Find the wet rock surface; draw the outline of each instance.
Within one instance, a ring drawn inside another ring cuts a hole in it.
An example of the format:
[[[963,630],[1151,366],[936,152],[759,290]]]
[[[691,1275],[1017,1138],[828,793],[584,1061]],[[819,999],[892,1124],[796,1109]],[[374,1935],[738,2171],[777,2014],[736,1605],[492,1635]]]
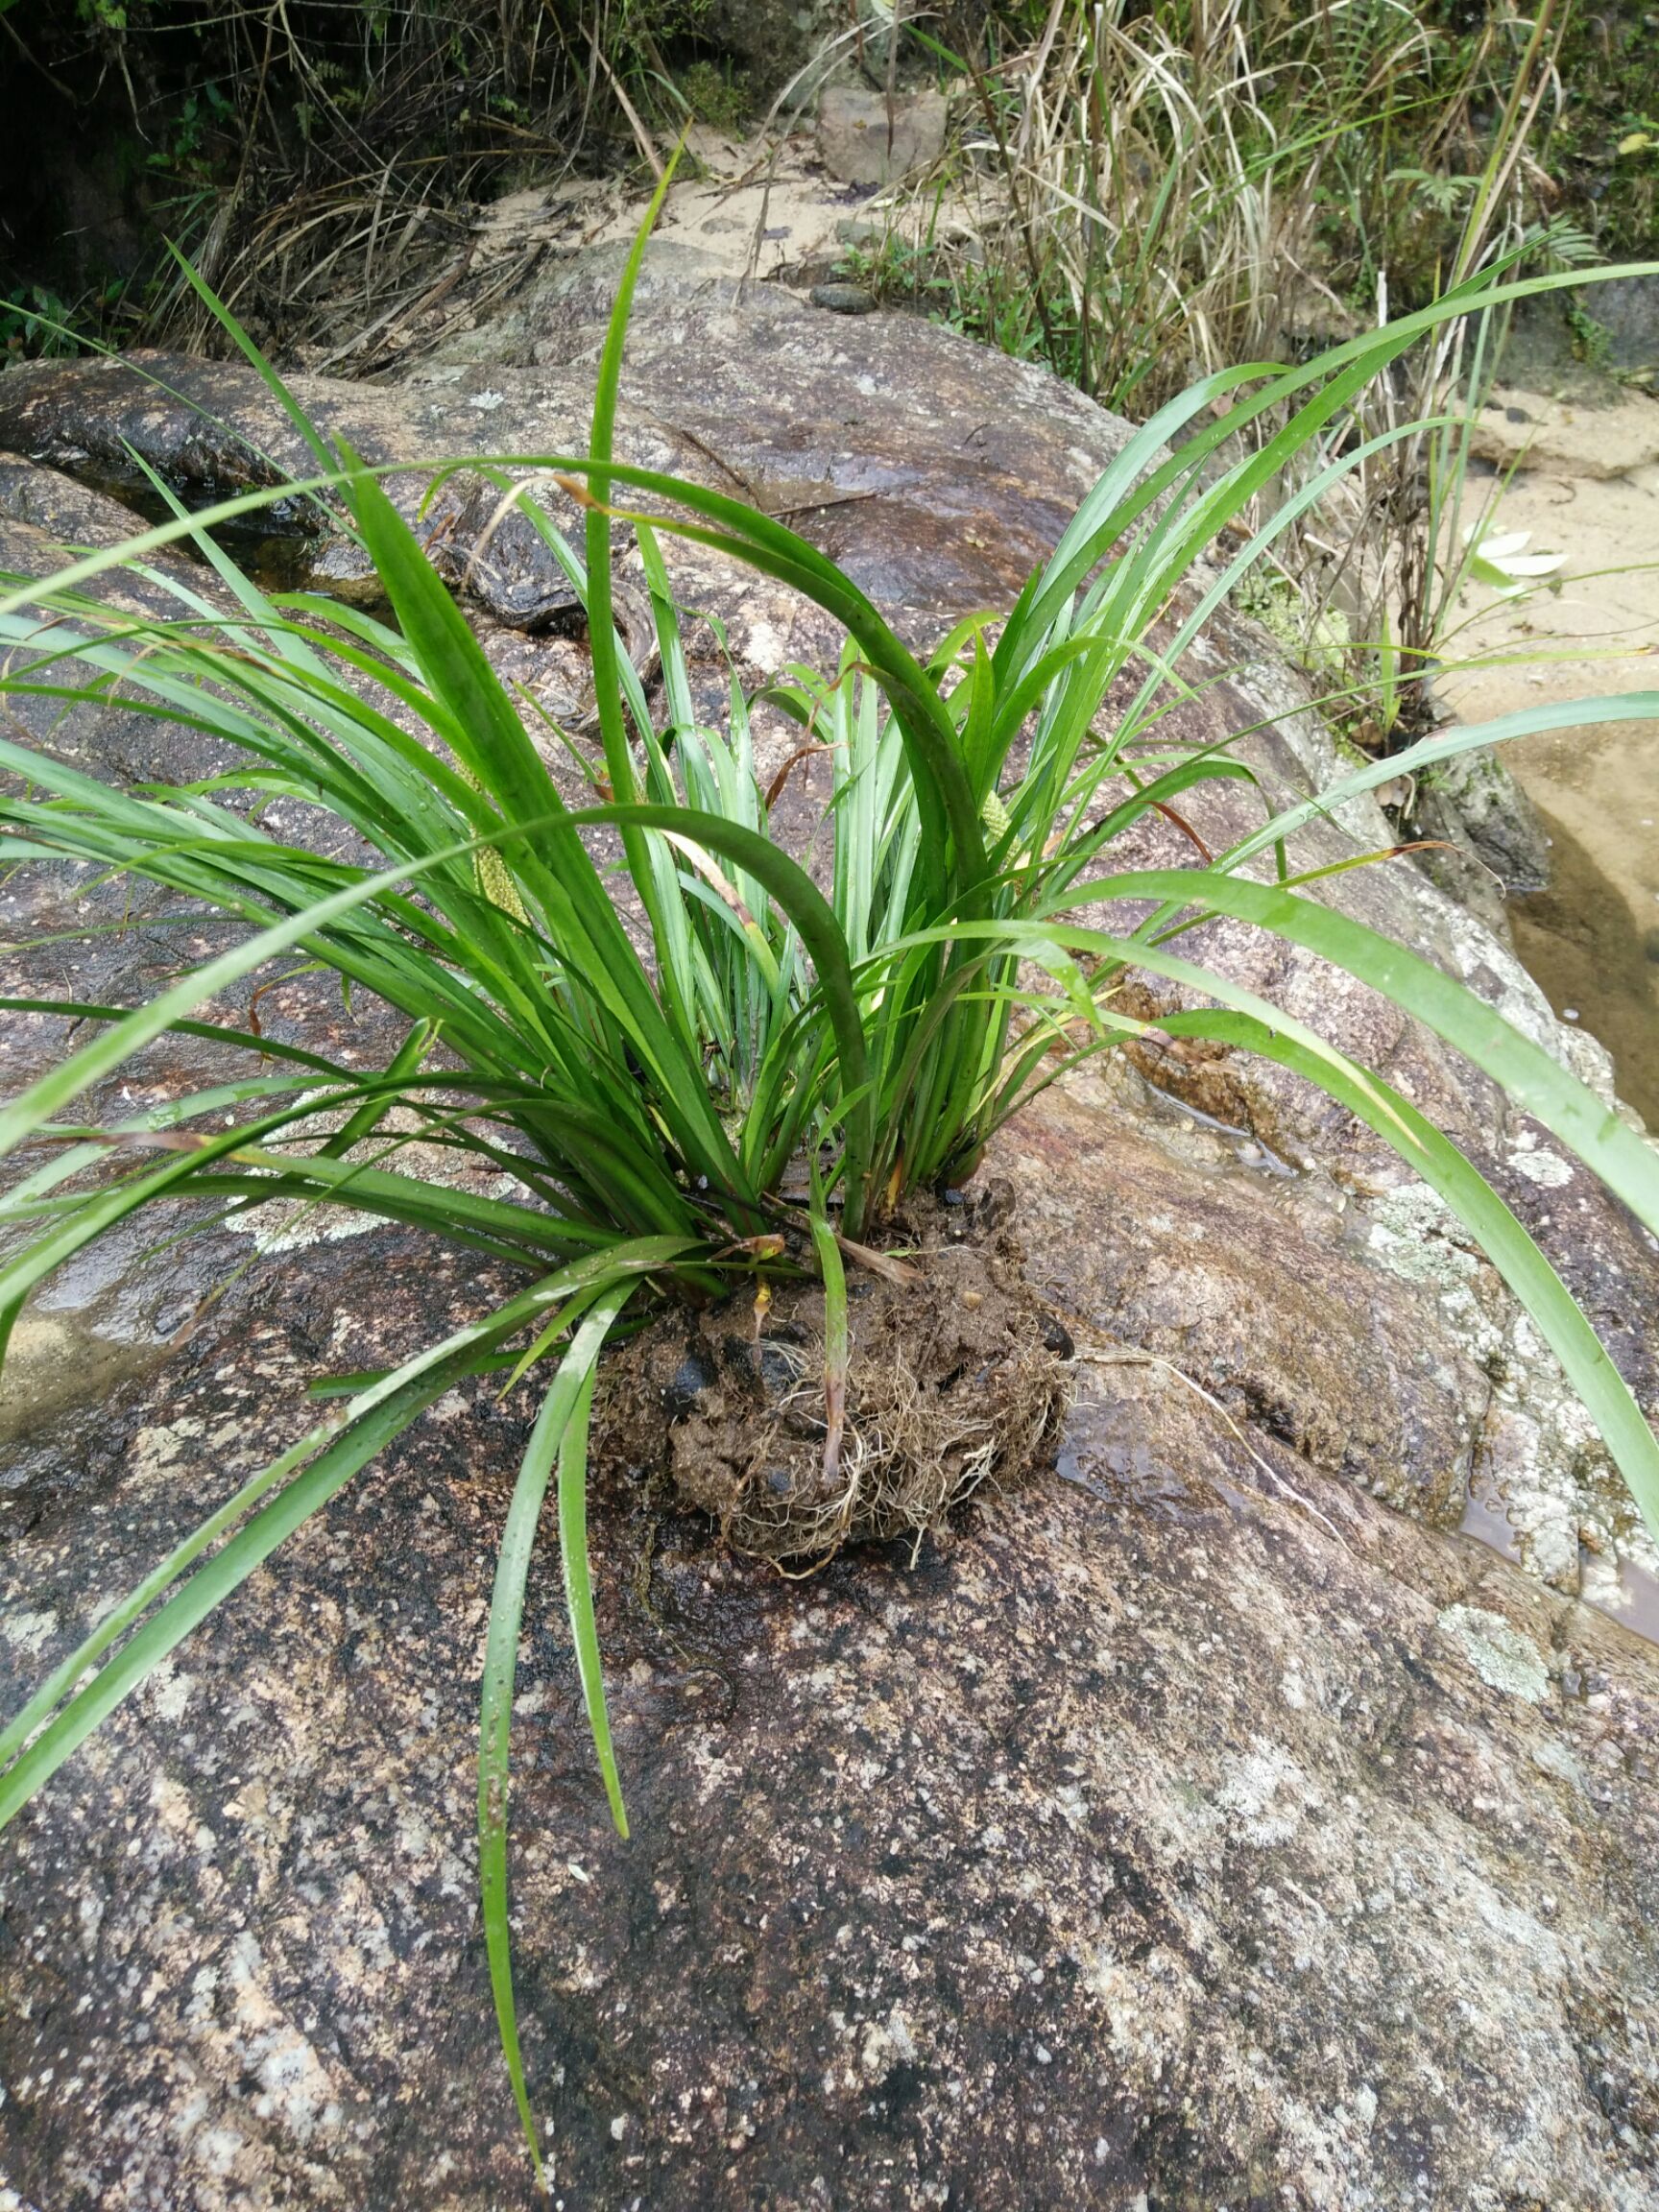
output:
[[[643,302],[627,356],[617,458],[697,479],[788,520],[844,565],[889,614],[918,613],[932,628],[942,612],[1014,591],[1126,434],[1125,427],[1047,375],[979,349],[943,329],[891,313],[834,321],[770,285],[740,286],[704,271],[694,249],[661,247],[649,260]],[[290,384],[319,425],[373,464],[406,460],[413,471],[388,487],[435,549],[465,556],[489,518],[476,477],[452,479],[447,499],[420,513],[437,464],[486,454],[579,456],[586,448],[598,349],[622,254],[606,251],[563,269],[524,305],[481,358],[433,359],[408,387],[372,387],[301,374]],[[34,364],[0,375],[0,445],[55,469],[136,488],[131,446],[196,505],[252,485],[315,474],[314,459],[256,373],[247,367],[141,351],[114,361]],[[347,563],[315,508],[291,501],[271,518]],[[712,563],[707,572],[724,605],[738,605],[765,589]],[[563,588],[556,563],[516,541],[509,568],[514,587],[533,562]],[[552,491],[545,494],[566,530],[581,523],[574,504]]]
[[[1655,1849],[1659,1655],[1575,1598],[1589,1558],[1638,1549],[1596,1445],[1494,1278],[1363,1131],[1275,1070],[1151,1043],[1134,1071],[1072,1079],[999,1141],[1036,1289],[1068,1316],[1082,1384],[1055,1472],[926,1545],[847,1554],[803,1589],[711,1545],[708,1524],[617,1475],[598,1483],[591,1532],[633,1843],[613,1838],[586,1742],[551,1547],[537,1557],[520,1664],[513,1820],[519,2006],[531,2080],[567,2206],[1018,2207],[1659,2206]],[[0,2178],[38,2212],[110,2206],[493,2206],[532,2201],[495,2043],[473,1897],[474,1712],[493,1553],[533,1403],[451,1397],[288,1547],[75,1757],[0,1850]],[[229,1229],[156,1253],[155,1227],[89,1254],[36,1304],[34,1323],[137,1358],[0,1446],[0,1661],[10,1711],[106,1602],[312,1417],[301,1394],[316,1373],[386,1364],[506,1287],[462,1254],[340,1219],[279,1259]],[[1016,586],[1123,433],[1071,392],[922,325],[719,298],[690,282],[631,350],[629,450],[789,512],[919,637]],[[1650,1407],[1659,1272],[1649,1239],[1448,1049],[1318,962],[1220,923],[1192,947],[1379,1067],[1465,1143],[1544,1240]],[[303,385],[329,426],[382,456],[579,446],[603,276],[563,276],[517,365],[450,361],[419,392]],[[6,991],[131,1003],[220,940],[181,903],[38,868],[1,885]],[[1328,740],[1249,627],[1221,619],[1194,659],[1205,685],[1169,720],[1196,742],[1234,729],[1275,802],[1334,773]],[[1503,948],[1424,879],[1396,865],[1320,889],[1457,972],[1550,1046],[1598,1073]],[[687,561],[684,588],[726,625],[745,682],[834,649],[827,625],[783,593]],[[136,430],[119,371],[0,376],[0,440],[67,464],[106,399]],[[44,725],[35,737],[132,781],[211,773],[205,741],[114,707]],[[394,1048],[388,1012],[301,975],[260,998],[267,1033],[371,1066]],[[120,521],[38,468],[0,481],[0,559],[26,569]],[[94,1104],[113,1113],[244,1067],[229,1048],[178,1039],[156,1046]],[[1453,1530],[1467,1487],[1498,1471],[1532,1500],[1527,1575]],[[578,697],[580,647],[478,612],[498,667]],[[239,371],[180,368],[273,453],[284,430]],[[64,1050],[66,1022],[5,1017],[8,1092]],[[1303,840],[1305,865],[1390,841],[1368,802]],[[1234,784],[1191,793],[1189,822],[1214,847],[1259,820]],[[1158,822],[1120,859],[1169,866],[1192,848]],[[804,839],[815,819],[811,763],[789,794]]]
[[[1411,791],[1404,820],[1408,835],[1435,841],[1433,847],[1414,855],[1424,872],[1476,916],[1512,950],[1508,901],[1544,892],[1551,880],[1551,837],[1530,800],[1500,756],[1489,749],[1450,761]]]

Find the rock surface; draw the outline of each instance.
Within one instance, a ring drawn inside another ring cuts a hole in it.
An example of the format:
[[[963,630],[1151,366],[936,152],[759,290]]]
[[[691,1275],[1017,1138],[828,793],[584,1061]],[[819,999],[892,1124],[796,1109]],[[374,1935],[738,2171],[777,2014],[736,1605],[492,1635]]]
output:
[[[563,2204],[887,2208],[1259,2204],[1633,2212],[1659,2202],[1659,2080],[1652,2057],[1659,1671],[1653,1648],[1524,1578],[1472,1540],[1434,1532],[1324,1470],[1341,1440],[1298,1449],[1079,1332],[1089,1382],[1058,1473],[922,1553],[846,1558],[804,1589],[711,1550],[706,1531],[624,1492],[595,1506],[602,1629],[635,1841],[614,1841],[586,1748],[551,1556],[536,1570],[519,1676],[515,1808],[517,1987]],[[5,1874],[5,2167],[26,2202],[44,2207],[416,2204],[451,2212],[530,2201],[494,2045],[472,1899],[470,1728],[490,1576],[523,1413],[448,1405],[305,1533],[83,1753],[10,1839]],[[214,1335],[106,1411],[96,1459],[14,1501],[8,1652],[33,1673],[96,1589],[116,1587],[298,1422],[298,1390],[320,1358],[380,1358],[464,1307],[478,1286],[410,1240],[380,1235],[237,1287]],[[1026,1230],[1087,1311],[1123,1310],[1123,1248],[1180,1250],[1189,1309],[1222,1310],[1250,1267],[1218,1234],[1204,1177],[1098,1098],[1033,1116],[1009,1162],[1026,1174]],[[1369,1286],[1376,1358],[1398,1359],[1423,1306],[1380,1273]],[[1322,1415],[1374,1421],[1370,1370]]]
[[[1001,1141],[1037,1286],[1071,1317],[1087,1382],[1058,1471],[923,1550],[846,1558],[804,1588],[719,1552],[702,1525],[618,1482],[594,1502],[602,1632],[636,1841],[613,1840],[585,1743],[551,1552],[537,1561],[520,1668],[514,1816],[519,2001],[531,2077],[569,2207],[774,2207],[1274,2206],[1636,2212],[1659,2204],[1659,2071],[1653,2052],[1659,1653],[1575,1599],[1587,1568],[1634,1541],[1593,1438],[1494,1278],[1371,1142],[1300,1086],[1235,1058],[1149,1048],[1138,1072],[1073,1079]],[[298,1539],[62,1771],[0,1853],[0,2178],[36,2209],[415,2205],[454,2212],[531,2201],[495,2044],[473,1902],[473,1714],[493,1550],[532,1407],[449,1399]],[[36,1306],[42,1359],[103,1343],[139,1367],[81,1415],[20,1421],[7,1449],[0,1635],[11,1710],[95,1611],[305,1420],[304,1382],[410,1351],[487,1290],[473,1264],[396,1232],[338,1223],[290,1258],[249,1268],[250,1238],[222,1231],[139,1262],[137,1236],[83,1262]],[[791,513],[919,636],[1016,585],[1123,433],[1071,392],[922,325],[698,292],[668,281],[630,358],[629,448]],[[1466,1142],[1551,1247],[1649,1406],[1659,1275],[1650,1242],[1448,1050],[1317,963],[1219,924],[1200,950],[1380,1066]],[[301,386],[331,427],[388,456],[579,446],[602,276],[576,271],[521,310],[497,360],[451,360],[420,391]],[[113,896],[41,868],[3,885],[9,991],[134,997],[207,944],[207,929],[146,894],[120,933],[46,943]],[[1275,797],[1330,777],[1330,745],[1253,631],[1215,624],[1177,733],[1200,740],[1264,722],[1244,750]],[[1503,950],[1424,879],[1398,866],[1336,878],[1328,894],[1451,965],[1562,1054],[1579,1052]],[[778,591],[686,565],[685,588],[727,625],[747,682],[833,646],[821,622]],[[101,406],[133,422],[122,371],[0,377],[0,437],[64,459]],[[384,1016],[300,976],[260,1000],[268,1032],[372,1061],[389,1048]],[[203,774],[185,739],[113,709],[53,733],[117,775]],[[119,519],[50,479],[17,491],[0,557],[25,567]],[[1508,1482],[1536,1580],[1454,1530],[1468,1487]],[[572,643],[493,627],[488,648],[524,680],[571,683]],[[157,1046],[122,1078],[139,1101],[222,1065],[189,1043]],[[261,444],[283,434],[236,371],[179,369]],[[8,1089],[62,1050],[60,1020],[7,1018]],[[1197,793],[1189,819],[1214,844],[1250,820],[1236,785]],[[1310,864],[1388,835],[1364,807],[1306,838]],[[1190,849],[1162,823],[1124,857],[1168,863]]]
[[[768,95],[799,83],[804,72],[817,73],[837,52],[845,53],[849,21],[859,24],[865,50],[873,63],[884,64],[887,44],[882,31],[893,19],[860,1],[852,10],[831,0],[723,0],[719,9],[698,26],[701,35],[713,34],[722,52],[735,59],[747,72],[753,93]]]
[[[1659,278],[1651,275],[1619,278],[1596,288],[1590,306],[1596,320],[1608,333],[1607,364],[1616,371],[1630,374],[1645,374],[1649,380],[1659,373]]]
[[[888,96],[851,83],[829,85],[818,102],[817,133],[820,156],[831,175],[852,184],[885,185],[938,159],[945,146],[948,103],[936,88]]]
[[[1575,480],[1610,481],[1659,464],[1659,410],[1646,395],[1598,387],[1556,394],[1501,385],[1477,419],[1470,439],[1473,453],[1502,469],[1519,466],[1542,474]]]

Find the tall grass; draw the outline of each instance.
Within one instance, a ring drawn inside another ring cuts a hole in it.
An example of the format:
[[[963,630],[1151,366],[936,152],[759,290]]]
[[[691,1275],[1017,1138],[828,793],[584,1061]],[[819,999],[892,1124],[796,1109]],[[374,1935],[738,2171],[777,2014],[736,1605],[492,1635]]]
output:
[[[1412,342],[1516,290],[1467,285],[1448,301],[1286,373],[1231,369],[1182,393],[1129,441],[1005,614],[965,622],[919,661],[844,571],[781,524],[709,491],[616,462],[610,438],[643,230],[627,267],[599,371],[589,454],[498,456],[498,469],[559,471],[587,510],[581,551],[525,501],[588,604],[607,799],[570,809],[524,722],[372,470],[325,443],[266,369],[317,457],[311,487],[338,486],[384,587],[392,622],[305,594],[269,596],[232,565],[210,532],[286,490],[254,492],[0,592],[1,697],[94,706],[112,698],[228,743],[239,764],[205,786],[122,790],[12,739],[1,740],[0,862],[69,861],[158,882],[247,926],[242,940],[134,1008],[71,1007],[96,1033],[0,1110],[0,1154],[36,1144],[0,1214],[38,1234],[0,1273],[0,1339],[37,1286],[103,1234],[151,1208],[330,1201],[421,1228],[517,1267],[522,1287],[387,1374],[324,1380],[334,1408],[91,1624],[0,1734],[0,1822],[13,1817],[102,1719],[295,1529],[460,1379],[489,1373],[541,1400],[499,1549],[482,1688],[478,1822],[485,1936],[507,2064],[524,2130],[539,2159],[513,2005],[507,1910],[508,1728],[525,1580],[546,1492],[554,1491],[571,1633],[604,1788],[625,1833],[589,1588],[584,1487],[594,1370],[608,1333],[651,1298],[709,1297],[761,1271],[820,1274],[827,1298],[826,1429],[836,1432],[846,1347],[844,1265],[913,1190],[969,1172],[994,1131],[1064,1070],[1143,1032],[1113,1000],[1131,969],[1150,970],[1201,995],[1162,1029],[1261,1053],[1325,1087],[1442,1195],[1491,1257],[1575,1382],[1650,1526],[1659,1531],[1659,1446],[1593,1331],[1527,1234],[1471,1164],[1389,1084],[1180,949],[1196,921],[1224,913],[1309,948],[1382,992],[1468,1055],[1659,1233],[1659,1162],[1597,1098],[1451,976],[1308,895],[1291,852],[1301,823],[1395,770],[1362,769],[1193,870],[1113,871],[1112,845],[1137,819],[1207,779],[1251,780],[1225,749],[1190,753],[1166,734],[1183,658],[1210,613],[1297,511],[1285,500],[1249,544],[1209,568],[1220,537]],[[695,713],[664,545],[684,537],[805,594],[847,630],[837,671],[796,670],[776,693],[831,759],[824,889],[775,838],[739,689],[717,729]],[[405,1038],[373,1074],[198,1019],[213,997],[292,949],[403,1013]],[[109,1080],[147,1042],[180,1026],[248,1049],[249,1076],[129,1121],[98,1109]],[[661,695],[646,695],[610,622],[613,529],[624,513],[639,537],[662,653]],[[136,617],[99,597],[99,579],[183,540],[217,569],[217,596],[155,570],[176,612]],[[252,804],[276,790],[323,807],[373,855],[365,865],[331,860],[261,828]],[[409,1154],[416,1141],[514,1177],[516,1198],[483,1198],[423,1178]],[[1405,757],[1417,765],[1561,719],[1558,709],[1433,740]],[[615,830],[644,921],[629,934],[591,838]],[[1659,711],[1652,696],[1585,705],[1587,720]],[[1069,919],[1089,906],[1125,915],[1121,935]],[[1127,677],[1131,703],[1103,729],[1101,700]],[[1261,444],[1227,445],[1239,422],[1263,424]]]
[[[934,50],[962,79],[965,120],[957,145],[934,173],[893,200],[888,237],[860,251],[865,274],[890,295],[910,296],[1014,353],[1042,359],[1112,408],[1142,420],[1193,379],[1237,362],[1306,351],[1311,335],[1387,322],[1391,302],[1414,306],[1528,254],[1534,267],[1578,266],[1595,256],[1583,232],[1550,216],[1553,193],[1541,158],[1562,97],[1557,62],[1564,27],[1553,0],[1527,14],[1501,8],[1460,39],[1400,0],[1321,0],[1301,12],[1262,0],[1052,0],[1036,35],[1019,43],[993,17],[977,54]],[[1491,385],[1506,317],[1448,318],[1358,391],[1238,519],[1253,532],[1287,493],[1320,477],[1329,487],[1280,538],[1270,559],[1286,585],[1276,607],[1310,667],[1336,663],[1363,710],[1354,718],[1397,742],[1428,727],[1427,689],[1495,493],[1470,494],[1468,426]],[[1235,430],[1259,444],[1281,424],[1260,418]],[[1330,467],[1358,445],[1357,467]]]
[[[1320,0],[1299,12],[1263,0],[1169,0],[1147,10],[1125,0],[1051,0],[1036,34],[1019,40],[1002,13],[991,14],[974,47],[961,53],[918,31],[958,83],[959,134],[935,172],[888,201],[898,264],[872,270],[897,288],[918,280],[959,320],[1042,358],[1112,409],[1142,417],[1195,377],[1374,311],[1380,282],[1399,304],[1414,306],[1473,272],[1468,247],[1537,215],[1550,194],[1537,156],[1559,95],[1553,0],[1532,14],[1496,12],[1479,33],[1458,40],[1402,0]]]

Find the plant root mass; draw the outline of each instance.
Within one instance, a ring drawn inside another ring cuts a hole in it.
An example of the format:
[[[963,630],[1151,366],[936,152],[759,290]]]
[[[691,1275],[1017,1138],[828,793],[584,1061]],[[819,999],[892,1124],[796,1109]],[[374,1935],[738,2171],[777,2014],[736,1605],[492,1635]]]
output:
[[[1022,1250],[1007,1224],[1010,1187],[997,1180],[977,1200],[911,1201],[887,1240],[912,1279],[901,1283],[850,1264],[848,1275],[849,1355],[843,1430],[831,1442],[825,1387],[825,1291],[818,1282],[786,1282],[757,1303],[748,1293],[701,1313],[669,1310],[606,1362],[594,1426],[595,1446],[612,1472],[668,1477],[680,1502],[712,1516],[732,1546],[805,1571],[850,1543],[920,1536],[976,1492],[1012,1490],[1031,1473],[1056,1439],[1070,1394],[1070,1335],[1024,1281]]]

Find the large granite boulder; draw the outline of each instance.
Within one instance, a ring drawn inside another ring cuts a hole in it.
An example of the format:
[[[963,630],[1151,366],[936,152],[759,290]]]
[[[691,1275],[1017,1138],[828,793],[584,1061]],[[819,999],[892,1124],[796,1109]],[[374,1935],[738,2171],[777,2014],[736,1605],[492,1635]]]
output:
[[[1080,1325],[1084,1386],[1057,1474],[922,1551],[847,1557],[804,1588],[715,1551],[706,1529],[622,1487],[595,1502],[601,1619],[635,1840],[615,1840],[590,1764],[551,1556],[537,1565],[520,1664],[513,1817],[519,1998],[536,2102],[553,2139],[557,2201],[574,2206],[1022,2207],[1647,2207],[1659,2201],[1659,2082],[1652,2063],[1659,1659],[1644,1641],[1525,1577],[1481,1545],[1379,1503],[1335,1468],[1407,1463],[1434,1518],[1455,1502],[1479,1380],[1410,1369],[1432,1337],[1433,1302],[1260,1194],[1255,1215],[1181,1134],[1100,1093],[1035,1113],[998,1163],[1018,1177],[1040,1281],[1070,1291],[1076,1319],[1136,1315],[1125,1274],[1166,1273],[1139,1308],[1156,1331],[1258,1319],[1281,1366],[1312,1311],[1326,1353],[1314,1424],[1298,1434],[1293,1376],[1253,1418],[1191,1388],[1205,1361],[1143,1362]],[[500,2206],[531,2200],[494,2041],[473,1903],[471,1728],[491,1568],[525,1413],[449,1402],[292,1545],[95,1739],[7,1839],[3,2164],[34,2207]],[[10,1502],[5,1647],[20,1676],[301,1420],[298,1393],[320,1362],[379,1360],[463,1310],[485,1285],[413,1240],[377,1233],[247,1277],[162,1372],[103,1407]]]
[[[1627,1597],[1643,1548],[1591,1431],[1493,1274],[1371,1140],[1301,1087],[1233,1056],[1161,1051],[1053,1092],[998,1143],[1038,1286],[1071,1321],[1080,1394],[1057,1471],[922,1548],[846,1557],[805,1587],[720,1552],[705,1527],[621,1479],[594,1500],[601,1617],[635,1841],[613,1839],[586,1745],[551,1554],[537,1562],[520,1667],[514,1813],[519,1998],[534,2092],[568,2206],[1659,2206],[1659,2082],[1650,2039],[1659,1654],[1578,1596]],[[31,2207],[496,2206],[531,2200],[491,2020],[473,1895],[473,1715],[493,1558],[529,1409],[524,1392],[451,1397],[287,1549],[85,1747],[0,1843],[0,2177]],[[305,1420],[303,1382],[410,1350],[494,1286],[407,1234],[324,1217],[153,1250],[154,1228],[78,1263],[31,1314],[33,1381],[4,1401],[0,1649],[15,1701],[96,1611]],[[790,513],[921,636],[1016,585],[1124,432],[1052,380],[898,317],[847,325],[777,300],[702,295],[665,282],[631,350],[629,449]],[[1467,1144],[1551,1246],[1649,1407],[1659,1271],[1650,1241],[1452,1053],[1320,964],[1218,924],[1205,951],[1380,1065]],[[325,424],[381,456],[579,448],[601,281],[579,270],[523,308],[497,359],[449,360],[418,391],[301,385]],[[39,868],[4,885],[6,991],[130,1000],[213,938],[180,903]],[[0,376],[0,445],[107,480],[121,439],[177,453],[181,422],[122,366],[55,366]],[[1330,774],[1330,743],[1258,635],[1227,616],[1210,629],[1182,734],[1235,731],[1275,796]],[[1327,893],[1452,967],[1561,1053],[1584,1056],[1500,945],[1400,863],[1337,878]],[[772,588],[685,560],[683,588],[724,623],[750,681],[834,647],[821,619]],[[0,469],[0,562],[29,569],[123,521],[49,472]],[[294,976],[260,998],[267,1032],[373,1062],[394,1032],[375,1006]],[[111,708],[36,732],[117,775],[194,774],[185,737]],[[165,375],[286,466],[285,429],[252,378],[218,364],[169,363]],[[580,640],[513,626],[511,609],[480,610],[489,650],[519,681],[580,689]],[[183,1040],[122,1071],[129,1106],[223,1067],[216,1048]],[[1529,1575],[1455,1529],[1468,1499],[1502,1488]],[[8,1089],[63,1049],[60,1019],[7,1017]],[[1364,806],[1305,838],[1310,861],[1389,839]],[[1214,845],[1244,827],[1238,786],[1196,795],[1188,819]],[[1158,824],[1133,856],[1172,861],[1183,841]],[[238,467],[230,439],[194,480]]]

